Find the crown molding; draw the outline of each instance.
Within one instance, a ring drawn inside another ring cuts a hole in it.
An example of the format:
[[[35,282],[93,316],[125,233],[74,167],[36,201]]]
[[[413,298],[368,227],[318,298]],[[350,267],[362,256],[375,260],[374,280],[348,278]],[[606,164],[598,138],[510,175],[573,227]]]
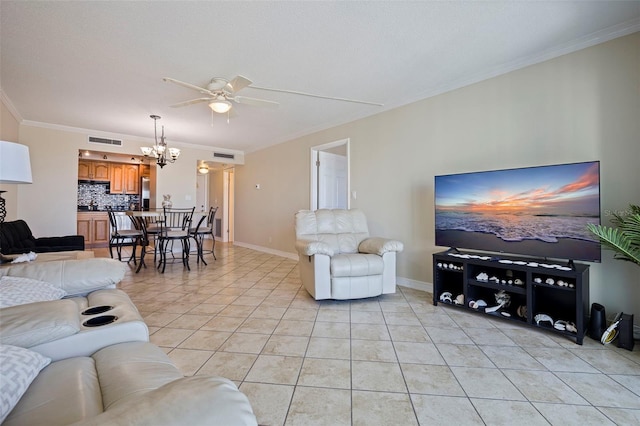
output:
[[[113,139],[125,139],[139,141],[150,144],[155,142],[153,138],[148,138],[118,133],[108,132],[62,125],[28,120],[22,120],[21,124],[28,126],[68,132]],[[172,140],[172,145],[177,147],[204,150],[204,151],[219,152],[223,151],[226,152],[239,155],[244,155],[243,151],[199,145],[181,142]]]
[[[20,123],[24,120],[20,114],[11,101],[4,91],[0,88],[0,100],[6,107],[19,124]]]

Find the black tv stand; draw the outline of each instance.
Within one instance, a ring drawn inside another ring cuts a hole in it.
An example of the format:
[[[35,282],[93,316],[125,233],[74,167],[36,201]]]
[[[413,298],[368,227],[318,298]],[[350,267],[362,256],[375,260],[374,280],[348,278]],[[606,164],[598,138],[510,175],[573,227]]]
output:
[[[582,344],[586,329],[589,298],[589,266],[571,261],[567,264],[556,264],[543,260],[529,259],[507,256],[494,257],[483,253],[454,251],[448,250],[433,255],[433,305],[440,303],[469,311],[473,311],[534,327],[552,331],[574,339],[577,344]],[[510,304],[494,311],[487,309],[498,305],[495,294],[500,292],[506,293],[510,299]],[[463,296],[464,302],[458,305],[455,300],[459,295]],[[479,306],[470,302],[485,301],[487,306]],[[451,297],[440,298],[445,291],[451,293]],[[552,318],[552,323],[545,319]],[[548,317],[537,316],[543,314]]]

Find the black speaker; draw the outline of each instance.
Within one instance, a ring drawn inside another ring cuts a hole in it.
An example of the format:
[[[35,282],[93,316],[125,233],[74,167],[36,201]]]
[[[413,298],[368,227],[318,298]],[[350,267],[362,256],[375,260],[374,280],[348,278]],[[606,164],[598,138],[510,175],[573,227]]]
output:
[[[597,303],[593,303],[591,307],[590,321],[589,326],[589,330],[588,334],[591,338],[600,342],[601,338],[607,327],[606,322],[605,306]]]
[[[633,314],[625,314],[623,313],[619,322],[618,327],[619,334],[618,339],[618,347],[626,349],[632,351],[634,346],[633,325]]]

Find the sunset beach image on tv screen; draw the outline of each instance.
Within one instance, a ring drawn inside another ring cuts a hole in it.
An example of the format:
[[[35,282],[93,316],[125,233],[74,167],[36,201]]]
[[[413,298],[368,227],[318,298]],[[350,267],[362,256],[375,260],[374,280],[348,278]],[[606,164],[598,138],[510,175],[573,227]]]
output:
[[[587,230],[587,223],[600,224],[599,161],[569,164],[435,176],[435,223],[436,245],[457,248],[464,248],[575,260],[600,261],[600,245],[596,237]]]

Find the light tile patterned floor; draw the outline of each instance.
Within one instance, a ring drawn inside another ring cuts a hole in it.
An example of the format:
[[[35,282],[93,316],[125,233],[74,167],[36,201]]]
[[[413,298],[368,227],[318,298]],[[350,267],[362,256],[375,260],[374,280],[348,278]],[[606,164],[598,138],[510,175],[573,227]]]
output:
[[[190,273],[179,263],[168,266],[164,275],[150,267],[137,274],[130,272],[120,286],[132,297],[150,327],[151,341],[163,348],[186,375],[209,374],[221,375],[234,380],[250,400],[261,425],[388,425],[485,424],[489,425],[538,424],[571,425],[640,424],[640,346],[634,352],[602,345],[587,337],[582,347],[558,335],[445,307],[433,307],[430,294],[399,286],[397,294],[357,301],[314,301],[301,286],[295,261],[219,242],[216,246],[217,260],[204,267],[192,260]]]

